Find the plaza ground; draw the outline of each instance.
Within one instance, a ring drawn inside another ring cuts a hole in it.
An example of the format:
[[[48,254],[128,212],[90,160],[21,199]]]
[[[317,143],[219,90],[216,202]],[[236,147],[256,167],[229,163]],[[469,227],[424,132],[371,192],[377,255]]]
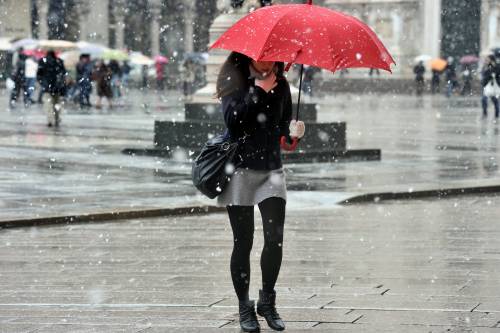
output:
[[[417,97],[400,95],[336,95],[317,100],[319,121],[347,121],[349,149],[382,148],[382,161],[373,162],[286,165],[289,194],[282,269],[276,289],[278,306],[290,332],[316,331],[321,332],[500,332],[500,315],[498,218],[500,200],[495,194],[337,205],[347,199],[372,193],[397,192],[401,193],[452,188],[474,188],[499,186],[499,126],[492,118],[482,119],[477,98]],[[224,213],[126,220],[107,222],[0,229],[0,332],[238,332],[237,307],[229,273],[229,260],[232,244],[230,226]],[[132,91],[121,107],[110,110],[81,110],[68,106],[61,129],[46,128],[46,120],[39,106],[1,111],[0,136],[0,221],[52,216],[197,205],[214,205],[196,194],[189,180],[190,165],[181,153],[174,159],[121,154],[122,148],[152,147],[154,119],[184,119],[180,96],[172,91],[161,94]],[[255,298],[260,285],[259,257],[262,246],[262,227],[258,219],[252,256],[251,295]],[[4,95],[0,103],[8,104]]]

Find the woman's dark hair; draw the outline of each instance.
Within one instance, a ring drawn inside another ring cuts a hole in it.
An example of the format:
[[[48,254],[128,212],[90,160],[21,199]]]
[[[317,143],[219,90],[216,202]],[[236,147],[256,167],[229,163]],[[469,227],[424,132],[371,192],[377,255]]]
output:
[[[230,94],[238,90],[245,90],[248,86],[248,79],[250,75],[249,66],[252,60],[247,56],[236,52],[232,52],[223,64],[217,78],[216,85],[216,91],[215,95],[217,98],[221,98]],[[278,79],[284,79],[284,62],[276,62],[277,70],[276,75]]]

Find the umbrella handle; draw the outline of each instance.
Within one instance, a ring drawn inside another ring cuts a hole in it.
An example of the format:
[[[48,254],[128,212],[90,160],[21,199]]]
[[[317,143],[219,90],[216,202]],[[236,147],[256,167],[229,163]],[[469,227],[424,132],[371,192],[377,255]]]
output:
[[[286,141],[286,137],[284,136],[281,137],[281,141],[280,143],[282,148],[287,151],[292,151],[296,150],[298,144],[298,140],[297,138],[293,138],[292,144],[290,146]]]

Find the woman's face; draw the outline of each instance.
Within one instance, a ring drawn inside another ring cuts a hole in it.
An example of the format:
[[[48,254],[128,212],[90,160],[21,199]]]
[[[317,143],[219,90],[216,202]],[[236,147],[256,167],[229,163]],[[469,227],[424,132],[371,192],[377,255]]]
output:
[[[256,70],[263,74],[268,73],[270,73],[274,66],[275,62],[271,61],[258,61],[252,60],[252,64]]]

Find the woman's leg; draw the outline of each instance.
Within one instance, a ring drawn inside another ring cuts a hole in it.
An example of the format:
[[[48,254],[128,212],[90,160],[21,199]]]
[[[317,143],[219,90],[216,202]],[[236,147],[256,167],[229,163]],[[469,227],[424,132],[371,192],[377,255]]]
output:
[[[274,197],[264,200],[258,205],[262,216],[264,237],[264,246],[262,252],[260,264],[261,264],[262,276],[263,290],[267,292],[273,292],[275,284],[277,280],[282,262],[283,236],[285,217],[285,210],[286,202],[283,198]]]
[[[250,270],[250,255],[253,243],[254,225],[254,206],[227,206],[228,213],[233,233],[233,249],[230,264],[230,269],[234,288],[239,301],[249,301]]]

